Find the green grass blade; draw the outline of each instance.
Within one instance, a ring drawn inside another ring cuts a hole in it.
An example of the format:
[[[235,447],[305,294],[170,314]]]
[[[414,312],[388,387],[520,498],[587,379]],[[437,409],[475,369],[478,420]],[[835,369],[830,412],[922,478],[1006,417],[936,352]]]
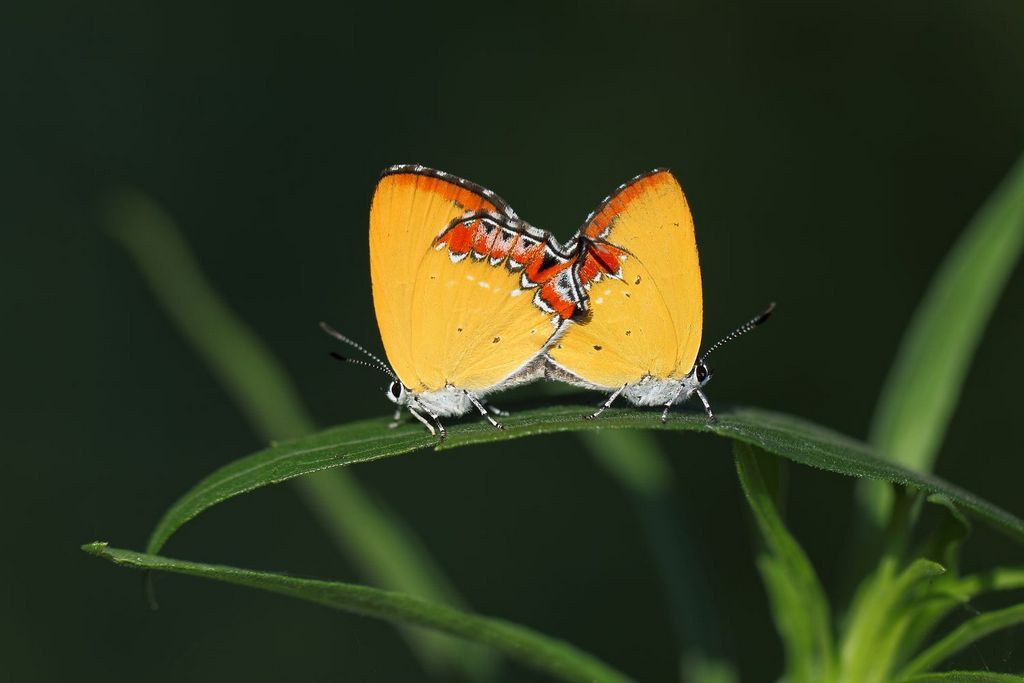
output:
[[[701,549],[687,528],[687,521],[675,496],[675,484],[671,466],[653,434],[632,430],[602,430],[581,432],[580,437],[598,463],[629,495],[643,526],[667,596],[667,604],[679,644],[681,681],[685,683],[736,683],[738,674],[729,662],[721,658],[723,648],[717,609],[713,602],[711,586],[701,559]]]
[[[735,442],[734,449],[736,469],[744,493],[764,542],[766,552],[758,561],[771,601],[775,619],[786,650],[787,673],[786,680],[795,683],[814,683],[830,680],[834,663],[834,647],[828,601],[814,569],[803,550],[787,530],[776,507],[774,495],[769,489],[762,474],[762,462],[768,456],[745,443]]]
[[[204,276],[170,217],[142,194],[122,191],[109,202],[105,223],[110,234],[127,250],[166,314],[219,381],[255,431],[268,441],[288,439],[316,431],[286,370],[247,325],[227,305]],[[295,480],[298,491],[334,541],[349,556],[365,578],[378,585],[434,601],[461,607],[462,599],[415,536],[380,502],[371,499],[351,474],[341,469]],[[488,653],[432,632],[410,631],[405,634],[430,670],[460,670],[473,677],[487,676],[495,661]],[[161,547],[150,543],[151,553]]]
[[[882,392],[871,430],[871,441],[879,450],[907,468],[922,471],[931,471],[972,357],[999,296],[1014,269],[1024,245],[1024,161],[1022,157],[976,215],[954,246],[933,279],[908,328]],[[888,504],[886,493],[876,485],[864,492],[865,503],[877,522],[883,522]]]
[[[946,636],[928,648],[909,663],[894,680],[901,681],[917,674],[925,672],[936,666],[949,657],[988,635],[999,630],[1024,623],[1024,603],[1010,607],[982,614],[967,620]]]
[[[711,433],[749,444],[793,461],[849,476],[870,477],[919,488],[927,492],[943,494],[967,512],[1019,542],[1024,542],[1024,520],[958,487],[932,475],[912,472],[873,454],[869,447],[838,433],[792,417],[760,410],[746,409],[721,412],[716,423],[709,423],[703,414],[681,413],[663,425],[657,412],[612,408],[594,422],[580,419],[587,407],[564,405],[516,412],[502,421],[506,429],[499,431],[482,421],[451,425],[447,439],[440,443],[416,423],[387,430],[388,418],[355,422],[279,444],[232,462],[209,475],[174,503],[152,532],[147,552],[156,552],[178,528],[211,506],[245,492],[310,473],[435,447],[441,450],[475,444],[561,432],[575,432],[598,429],[646,429]]]
[[[899,683],[1024,683],[1024,676],[1012,674],[1005,674],[982,671],[953,671],[947,672],[925,674],[906,679]]]
[[[842,632],[839,661],[841,683],[880,683],[890,680],[894,664],[900,655],[907,633],[913,622],[913,606],[936,578],[946,574],[946,569],[941,565],[928,559],[918,558],[900,572],[896,557],[886,556],[882,561],[874,574],[863,583],[852,605],[846,626]]]
[[[952,590],[954,594],[965,600],[969,600],[981,594],[995,591],[1024,589],[1024,567],[998,567],[988,571],[963,577],[957,581]]]
[[[479,616],[403,594],[345,583],[299,578],[293,576],[177,560],[113,548],[104,543],[93,543],[82,547],[86,552],[109,560],[121,566],[189,575],[277,593],[345,611],[397,623],[430,628],[493,648],[505,656],[526,666],[566,681],[624,682],[630,679],[590,655],[563,641],[542,635],[525,627],[501,620]]]

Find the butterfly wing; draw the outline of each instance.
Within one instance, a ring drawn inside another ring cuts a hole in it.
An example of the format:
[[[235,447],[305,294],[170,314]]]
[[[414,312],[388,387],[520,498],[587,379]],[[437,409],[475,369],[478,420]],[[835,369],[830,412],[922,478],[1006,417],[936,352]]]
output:
[[[561,378],[594,388],[613,389],[649,376],[663,379],[684,377],[691,369],[700,345],[702,330],[702,300],[701,279],[692,218],[684,195],[676,179],[667,170],[656,170],[638,177],[623,186],[601,204],[574,238],[577,254],[574,266],[579,285],[588,291],[589,320],[571,324],[546,354]]]
[[[520,221],[504,201],[485,189],[450,175],[417,166],[400,166],[387,169],[377,187],[371,207],[370,232],[371,277],[377,321],[388,358],[402,382],[415,392],[438,390],[449,385],[483,394],[519,378],[537,357],[562,320],[574,314],[582,293],[572,295],[571,259],[561,254],[550,236]]]

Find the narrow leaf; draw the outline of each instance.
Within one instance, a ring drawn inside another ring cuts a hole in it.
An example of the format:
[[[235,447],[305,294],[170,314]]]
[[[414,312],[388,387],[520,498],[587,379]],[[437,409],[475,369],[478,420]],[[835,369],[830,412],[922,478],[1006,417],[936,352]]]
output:
[[[315,432],[314,424],[286,370],[251,329],[230,309],[205,277],[170,217],[148,198],[136,192],[120,192],[107,205],[106,225],[110,234],[127,250],[166,314],[224,388],[256,433],[268,441],[287,439]],[[338,546],[346,552],[365,577],[376,584],[435,601],[461,606],[464,602],[416,537],[380,501],[374,501],[349,472],[334,469],[296,480],[298,492]],[[411,630],[404,633],[429,670],[460,670],[472,678],[488,677],[493,671],[493,659],[485,652],[432,632]]]
[[[900,571],[897,557],[885,556],[874,573],[863,582],[853,602],[842,634],[839,662],[845,681],[889,681],[907,633],[913,622],[913,611],[911,606],[919,602],[937,577],[944,575],[946,571],[942,565],[927,559],[919,558]]]
[[[146,550],[155,554],[178,528],[211,506],[247,491],[310,473],[434,447],[441,449],[551,433],[604,429],[664,429],[712,433],[752,445],[796,462],[851,476],[875,478],[916,487],[930,493],[940,493],[980,519],[1018,541],[1024,542],[1024,521],[967,491],[934,476],[912,472],[877,456],[867,446],[835,432],[792,417],[759,410],[745,409],[722,413],[716,423],[709,423],[703,414],[682,413],[663,425],[657,412],[622,409],[607,410],[599,420],[585,421],[580,417],[588,408],[564,405],[518,412],[503,420],[505,428],[502,432],[481,421],[452,425],[447,439],[440,443],[416,423],[389,430],[386,419],[360,421],[282,443],[233,462],[212,473],[173,504],[153,530]]]
[[[994,591],[1024,589],[1024,567],[998,567],[982,573],[962,577],[955,585],[954,594],[965,600],[971,599],[981,594]]]
[[[950,672],[923,674],[906,679],[899,683],[1024,683],[1024,676],[1012,674],[995,673],[986,671],[954,671]]]
[[[1019,260],[1024,241],[1024,157],[1021,157],[1004,180],[982,207],[957,241],[933,279],[907,330],[882,392],[872,427],[871,441],[879,450],[910,470],[931,471],[951,415],[955,407],[972,358],[1000,294]],[[887,495],[877,486],[871,486],[861,495],[876,521],[883,520],[888,506]]]
[[[84,551],[126,567],[184,574],[273,592],[349,612],[385,620],[394,623],[426,627],[491,647],[512,660],[565,681],[625,682],[629,679],[592,656],[563,641],[540,634],[525,627],[497,619],[478,616],[399,593],[345,583],[299,578],[293,576],[178,560],[113,548],[104,543],[93,543],[82,547]]]
[[[739,479],[767,551],[759,563],[772,603],[773,613],[787,652],[787,680],[813,682],[829,680],[833,665],[833,638],[827,598],[811,563],[802,549],[786,528],[776,507],[773,494],[769,489],[762,474],[761,462],[766,456],[747,444],[736,442],[734,446],[735,463]]]
[[[1024,604],[982,614],[967,620],[946,636],[924,651],[904,668],[895,680],[900,681],[919,673],[926,672],[957,652],[990,634],[1002,629],[1024,623]]]

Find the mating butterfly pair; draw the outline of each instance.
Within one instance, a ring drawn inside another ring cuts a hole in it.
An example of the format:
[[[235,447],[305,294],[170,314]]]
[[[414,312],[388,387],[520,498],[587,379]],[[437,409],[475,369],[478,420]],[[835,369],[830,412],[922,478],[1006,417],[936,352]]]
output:
[[[621,394],[637,406],[663,406],[663,422],[671,406],[698,395],[710,419],[714,417],[702,388],[711,376],[704,362],[710,351],[766,321],[773,306],[698,356],[703,326],[701,278],[691,214],[681,188],[670,172],[660,169],[635,177],[606,198],[564,246],[549,233],[522,221],[505,201],[489,190],[446,173],[419,166],[401,165],[385,169],[375,191],[370,212],[370,263],[375,311],[389,366],[325,324],[324,330],[369,355],[372,365],[393,377],[386,394],[397,406],[396,423],[404,407],[434,434],[446,436],[440,417],[463,415],[475,408],[498,429],[497,410],[485,403],[487,394],[544,377],[612,394],[591,417],[596,417]]]

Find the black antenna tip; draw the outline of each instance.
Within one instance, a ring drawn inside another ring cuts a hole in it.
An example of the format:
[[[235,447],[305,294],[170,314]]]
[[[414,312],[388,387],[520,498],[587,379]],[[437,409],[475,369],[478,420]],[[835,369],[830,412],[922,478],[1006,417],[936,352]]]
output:
[[[331,351],[333,352],[329,352],[330,357],[342,362],[348,362],[349,359],[336,352]]]
[[[753,326],[758,326],[762,324],[768,320],[771,316],[776,306],[776,302],[771,302],[767,308],[753,321]]]

